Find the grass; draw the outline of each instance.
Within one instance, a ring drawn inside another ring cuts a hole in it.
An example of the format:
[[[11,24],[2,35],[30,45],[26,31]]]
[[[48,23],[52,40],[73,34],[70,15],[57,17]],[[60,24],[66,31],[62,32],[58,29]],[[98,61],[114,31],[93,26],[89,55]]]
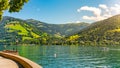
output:
[[[31,40],[35,38],[39,38],[40,36],[31,30],[33,29],[28,27],[30,26],[24,23],[22,26],[19,22],[15,21],[13,21],[9,23],[5,26],[5,28],[9,28],[10,29],[6,32],[13,32],[17,31],[18,35],[22,35],[22,39],[23,41],[26,40]],[[23,27],[23,25],[25,26],[29,26],[27,27]],[[30,36],[31,35],[33,36]]]
[[[5,28],[9,28],[11,29],[7,31],[10,32],[18,31],[18,34],[21,35],[28,35],[28,31],[22,26],[18,23],[11,24],[11,23],[7,25],[6,24]]]
[[[111,30],[108,32],[120,32],[120,29],[113,29],[115,30]]]
[[[31,32],[31,35],[35,38],[39,38],[40,36],[33,32]]]
[[[22,37],[23,42],[25,40],[30,40],[34,38],[29,37]]]

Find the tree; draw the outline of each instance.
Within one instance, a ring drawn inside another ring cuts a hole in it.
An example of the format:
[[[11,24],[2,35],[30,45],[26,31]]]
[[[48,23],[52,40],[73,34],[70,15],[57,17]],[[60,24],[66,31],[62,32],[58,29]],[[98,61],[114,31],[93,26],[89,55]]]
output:
[[[2,16],[5,10],[8,10],[10,13],[14,12],[18,12],[22,9],[23,5],[29,1],[30,0],[0,0],[0,21],[2,18]]]

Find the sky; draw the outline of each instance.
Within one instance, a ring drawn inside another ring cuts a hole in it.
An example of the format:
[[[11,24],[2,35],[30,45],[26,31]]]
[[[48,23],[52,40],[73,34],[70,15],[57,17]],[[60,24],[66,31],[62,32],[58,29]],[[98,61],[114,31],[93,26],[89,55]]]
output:
[[[91,23],[101,20],[108,18],[115,15],[120,14],[120,0],[28,0],[30,1],[26,4],[25,4],[23,8],[20,12],[16,13],[10,13],[7,11],[5,11],[4,16],[10,16],[12,17],[24,19],[24,20],[29,19],[33,19],[48,23],[53,24],[60,24],[71,23],[75,23],[84,22]]]

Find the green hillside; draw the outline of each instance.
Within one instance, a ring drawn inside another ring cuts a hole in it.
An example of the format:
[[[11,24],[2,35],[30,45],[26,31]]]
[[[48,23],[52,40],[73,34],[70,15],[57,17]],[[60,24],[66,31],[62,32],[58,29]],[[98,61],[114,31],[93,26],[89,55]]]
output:
[[[86,27],[90,25],[90,24],[82,22],[80,23],[75,23],[61,24],[49,24],[35,20],[31,19],[27,19],[29,20],[26,20],[29,24],[37,28],[38,29],[48,33],[49,34],[53,35],[54,37],[54,35],[59,33],[61,36],[66,36],[71,35],[77,32]]]
[[[115,15],[117,16],[114,16],[110,18],[100,21],[96,22],[92,24],[88,27],[71,36],[69,37],[68,36],[67,42],[71,43],[70,44],[74,43],[75,44],[79,44],[77,43],[81,44],[85,45],[83,44],[90,45],[116,45],[120,44],[120,15]],[[75,37],[76,35],[80,37],[76,37],[74,40],[74,35]],[[72,36],[72,39],[69,38],[71,38]]]
[[[26,23],[19,23],[18,21],[11,21],[11,22],[9,22],[8,24],[5,25],[5,28],[8,29],[7,32],[14,32],[17,31],[17,34],[22,36],[22,39],[23,41],[28,39],[40,38],[40,36],[34,32],[33,32],[33,28],[32,27],[29,27],[29,25],[27,25]],[[28,27],[27,27],[28,26]]]
[[[37,44],[41,42],[39,41],[43,42],[46,42],[47,40],[47,38],[49,38],[48,34],[39,30],[36,28],[30,25],[23,20],[18,19],[10,17],[4,17],[3,21],[0,23],[0,35],[1,33],[0,40],[1,44],[16,44],[16,40],[18,40],[20,44]]]

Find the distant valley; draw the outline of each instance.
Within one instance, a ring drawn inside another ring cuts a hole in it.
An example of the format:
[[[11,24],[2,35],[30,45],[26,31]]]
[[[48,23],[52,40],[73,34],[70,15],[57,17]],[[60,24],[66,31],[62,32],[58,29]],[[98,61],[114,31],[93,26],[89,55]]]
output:
[[[46,23],[31,19],[25,20],[20,19],[6,16],[3,19],[0,24],[0,44],[12,45],[21,44],[35,44],[48,45],[52,44],[53,45],[119,45],[120,43],[120,15],[115,15],[117,16],[114,16],[104,20],[98,21],[94,23],[90,24],[82,22],[81,23],[77,23],[61,24],[50,24]],[[19,42],[16,42],[17,41]]]
[[[82,22],[83,23],[77,23],[61,24],[49,24],[35,20],[32,19],[24,20],[16,18],[5,16],[1,22],[0,25],[0,43],[3,44],[16,44],[16,40],[20,41],[19,42],[19,44],[45,44],[49,41],[50,42],[53,40],[58,39],[60,39],[64,37],[69,36],[75,33],[76,33],[84,28],[85,28],[90,25],[90,24]],[[49,39],[53,39],[51,40]]]

